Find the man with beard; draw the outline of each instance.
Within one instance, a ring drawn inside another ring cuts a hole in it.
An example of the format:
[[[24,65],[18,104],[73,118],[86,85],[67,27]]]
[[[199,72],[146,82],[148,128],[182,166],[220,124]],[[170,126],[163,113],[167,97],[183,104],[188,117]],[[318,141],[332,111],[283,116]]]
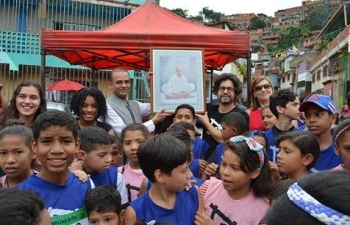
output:
[[[231,112],[237,112],[243,114],[243,115],[248,125],[249,123],[249,116],[244,109],[237,104],[237,99],[242,92],[241,82],[239,80],[236,76],[230,73],[224,73],[217,78],[214,84],[213,93],[216,95],[220,105],[207,105],[207,112],[203,115],[197,115],[203,125],[203,135],[202,139],[210,145],[209,149],[204,157],[204,159],[210,162],[210,157],[214,151],[218,143],[222,143],[223,139],[221,133],[221,121],[223,117],[227,114]]]
[[[124,127],[132,123],[142,123],[142,118],[150,115],[150,103],[142,103],[137,101],[129,100],[127,99],[130,89],[130,76],[127,70],[121,68],[117,68],[112,71],[112,73],[108,78],[109,87],[113,94],[107,99],[107,112],[108,116],[105,121],[112,126],[116,134],[120,137],[121,132]],[[163,110],[156,113],[152,119],[143,123],[151,133],[155,128],[155,124],[162,122],[169,114],[164,112]]]

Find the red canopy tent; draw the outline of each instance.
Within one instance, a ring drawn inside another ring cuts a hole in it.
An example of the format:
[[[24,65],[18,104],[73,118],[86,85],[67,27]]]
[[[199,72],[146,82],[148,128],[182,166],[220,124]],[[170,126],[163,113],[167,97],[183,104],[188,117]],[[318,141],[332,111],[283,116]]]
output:
[[[60,58],[68,62],[73,65],[79,65],[87,67],[93,70],[106,69],[121,67],[125,69],[142,70],[149,70],[150,66],[150,52],[152,48],[204,49],[204,53],[205,69],[209,70],[220,69],[228,63],[232,62],[238,58],[248,58],[248,87],[250,84],[250,70],[251,66],[250,49],[250,37],[249,32],[231,31],[208,27],[185,19],[159,6],[148,0],[145,4],[141,6],[132,13],[117,23],[102,30],[93,32],[81,31],[67,31],[43,29],[41,37],[42,58],[41,69],[41,83],[45,89],[45,55],[50,54]]]
[[[102,30],[94,32],[78,31],[64,31],[43,29],[41,37],[41,46],[44,53],[54,55],[68,62],[73,65],[81,65],[95,70],[122,67],[126,69],[145,70],[149,70],[150,48],[176,48],[185,49],[189,48],[204,49],[206,69],[220,69],[226,64],[240,58],[247,58],[250,50],[250,38],[248,32],[228,31],[204,26],[185,19],[167,10],[162,8],[148,0],[144,5],[141,6],[128,16],[119,22]]]

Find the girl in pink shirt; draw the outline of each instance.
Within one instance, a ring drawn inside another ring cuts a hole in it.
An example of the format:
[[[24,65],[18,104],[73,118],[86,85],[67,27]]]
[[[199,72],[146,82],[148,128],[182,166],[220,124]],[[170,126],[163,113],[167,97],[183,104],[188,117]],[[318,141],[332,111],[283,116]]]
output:
[[[235,136],[225,143],[223,158],[220,167],[220,176],[221,180],[214,178],[206,181],[200,188],[204,199],[205,212],[198,212],[196,218],[196,224],[236,224],[255,225],[262,222],[269,207],[269,203],[268,198],[271,192],[273,186],[268,161],[263,150],[263,146],[258,143],[253,139],[242,136]]]
[[[334,168],[333,170],[350,170],[350,119],[346,119],[338,125],[334,133],[335,151],[336,154],[339,155],[342,160],[343,164],[341,164]]]
[[[138,162],[137,153],[138,146],[145,140],[149,137],[149,132],[145,126],[137,123],[133,123],[125,127],[122,132],[121,137],[123,146],[124,154],[123,156],[124,166],[118,167],[119,172],[123,174],[126,184],[128,193],[129,201],[130,202],[136,199],[140,189],[140,187],[145,177],[142,171]]]

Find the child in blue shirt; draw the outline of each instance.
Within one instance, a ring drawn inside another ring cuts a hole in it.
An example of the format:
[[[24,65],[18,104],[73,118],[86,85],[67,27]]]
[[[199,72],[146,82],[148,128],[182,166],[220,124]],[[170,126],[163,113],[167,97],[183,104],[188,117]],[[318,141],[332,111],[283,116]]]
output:
[[[222,128],[221,132],[223,140],[226,141],[235,136],[242,135],[248,132],[249,128],[246,122],[244,116],[240,113],[236,112],[232,112],[227,114],[222,118],[221,124]],[[219,144],[218,144],[215,150],[215,154],[214,163],[218,165],[221,164],[224,148],[225,143],[221,143]]]
[[[103,225],[101,224],[118,225],[123,225],[124,217],[125,210],[122,209],[121,198],[120,193],[115,189],[106,185],[104,185],[90,190],[87,194],[85,202],[86,210],[88,214],[89,222],[91,224],[96,224]]]
[[[56,110],[52,110],[39,115],[35,121],[33,127],[33,150],[42,166],[41,170],[38,174],[30,176],[29,178],[16,187],[20,189],[28,189],[38,194],[43,200],[50,214],[52,224],[73,224],[80,223],[81,225],[88,224],[87,214],[84,205],[85,198],[87,191],[94,187],[91,181],[83,183],[70,172],[68,168],[73,161],[74,157],[80,146],[80,141],[78,137],[78,128],[76,120],[66,112]]]
[[[80,149],[77,154],[78,158],[82,161],[82,170],[88,174],[89,174],[96,187],[104,185],[108,185],[118,190],[121,196],[122,200],[122,204],[128,203],[128,198],[125,181],[123,175],[119,173],[117,168],[110,165],[112,158],[112,140],[108,132],[101,128],[96,126],[90,126],[80,130],[78,132],[81,143]]]
[[[299,99],[293,91],[289,90],[284,90],[282,89],[277,91],[272,95],[270,97],[270,104],[269,104],[271,112],[276,116],[277,120],[276,124],[271,128],[266,131],[265,135],[268,140],[270,149],[268,151],[268,156],[270,161],[275,163],[277,159],[277,155],[279,149],[275,142],[279,135],[286,132],[298,131],[298,128],[294,127],[292,123],[293,120],[298,120],[301,114],[299,111],[299,107],[300,103]]]
[[[169,132],[173,130],[175,130],[175,134],[179,134],[183,138],[178,138],[183,141],[184,141],[187,146],[192,150],[195,142],[195,127],[194,125],[187,122],[181,121],[180,122],[174,123],[167,132]],[[203,174],[208,163],[202,159],[199,159],[195,157],[193,152],[191,152],[191,157],[192,159],[190,164],[189,167],[192,173],[194,178],[200,178],[202,174]],[[184,135],[180,134],[183,132],[177,132],[177,130],[182,130],[186,131],[184,132],[187,137],[183,137],[184,136]]]
[[[192,174],[189,169],[189,165],[191,158],[191,153],[184,143],[178,139],[167,134],[161,134],[153,137],[147,140],[139,146],[137,153],[140,166],[144,174],[152,183],[150,190],[146,192],[141,196],[130,204],[125,213],[125,224],[133,224],[138,220],[142,220],[148,222],[152,221],[173,224],[190,225],[194,224],[194,220],[196,212],[203,209],[203,205],[202,198],[197,187],[193,187],[188,191],[184,191],[185,187],[189,184]]]
[[[174,115],[173,124],[183,121],[183,122],[187,122],[194,125],[195,127],[196,122],[195,111],[194,107],[188,104],[180,104],[175,110]],[[193,155],[194,153],[194,158],[199,159],[203,159],[205,154],[209,149],[209,144],[205,142],[205,141],[198,137],[195,137],[194,143],[192,149]]]
[[[332,138],[331,129],[337,118],[337,111],[336,107],[334,103],[329,96],[318,94],[314,94],[301,104],[300,109],[301,112],[304,112],[305,118],[305,122],[308,129],[314,136],[317,140],[320,146],[320,155],[314,167],[317,170],[322,170],[331,169],[337,166],[342,163],[340,157],[334,152],[335,144]]]

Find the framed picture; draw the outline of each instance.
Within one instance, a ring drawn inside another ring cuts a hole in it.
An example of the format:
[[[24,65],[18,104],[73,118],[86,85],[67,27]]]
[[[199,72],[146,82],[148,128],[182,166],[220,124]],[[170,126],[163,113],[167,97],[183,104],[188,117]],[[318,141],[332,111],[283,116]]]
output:
[[[164,109],[168,112],[174,112],[177,106],[181,104],[189,104],[194,107],[197,113],[205,113],[205,75],[203,70],[204,66],[203,55],[203,50],[197,49],[182,50],[172,49],[152,49],[151,66],[152,66],[151,70],[153,74],[151,81],[151,112],[157,112]]]

